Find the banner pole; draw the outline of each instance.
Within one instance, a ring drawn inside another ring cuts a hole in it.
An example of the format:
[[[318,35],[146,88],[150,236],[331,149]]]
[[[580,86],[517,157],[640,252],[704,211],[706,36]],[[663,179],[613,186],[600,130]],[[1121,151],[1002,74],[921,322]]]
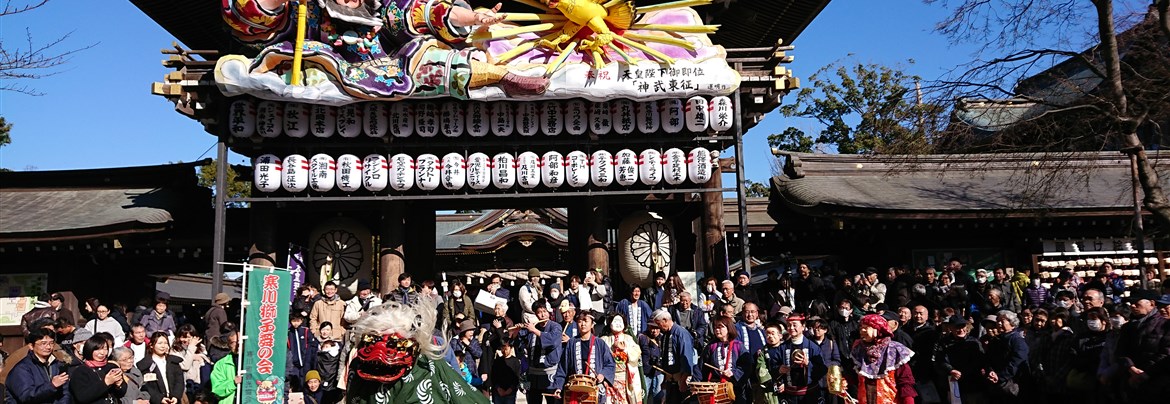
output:
[[[243,267],[243,275],[241,281],[241,309],[237,327],[238,339],[235,349],[237,350],[237,373],[236,377],[242,377],[244,374],[242,348],[244,340],[247,336],[243,331],[245,328],[244,324],[245,314],[248,308],[249,304],[247,297],[248,276],[252,270],[252,266],[248,264],[241,264]],[[235,394],[233,400],[234,404],[241,404],[242,394],[242,388],[241,384],[237,384]]]

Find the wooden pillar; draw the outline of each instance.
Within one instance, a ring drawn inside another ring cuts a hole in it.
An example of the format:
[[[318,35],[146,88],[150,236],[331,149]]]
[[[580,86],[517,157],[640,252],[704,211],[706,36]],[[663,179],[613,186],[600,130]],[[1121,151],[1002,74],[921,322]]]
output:
[[[405,271],[404,241],[405,229],[404,222],[405,210],[402,202],[390,202],[382,209],[379,243],[379,258],[378,289],[380,295],[385,295],[397,287],[398,276]]]
[[[704,258],[703,268],[706,276],[714,276],[718,278],[725,278],[728,274],[727,249],[723,216],[723,196],[721,191],[713,191],[702,194],[703,207],[702,220],[703,231],[702,236],[704,250],[702,254]],[[714,172],[706,187],[716,189],[722,189],[722,173],[726,164],[732,164],[732,159],[719,159],[717,164],[713,168]]]
[[[405,210],[407,214],[405,218],[405,233],[411,240],[403,246],[406,254],[406,269],[412,276],[415,283],[419,284],[426,279],[438,280],[439,276],[434,269],[436,218],[435,210],[429,203],[408,204]]]
[[[680,216],[675,216],[672,220],[672,225],[674,230],[675,244],[674,260],[672,266],[674,271],[681,271],[692,272],[695,268],[695,262],[697,258],[696,245],[696,239],[692,224],[694,215],[689,212]]]
[[[610,277],[609,252],[607,248],[607,244],[608,238],[606,221],[606,205],[603,197],[591,197],[589,210],[590,216],[588,221],[589,227],[589,231],[587,237],[587,254],[588,270],[592,271],[601,268],[606,277]]]
[[[570,274],[583,277],[585,272],[589,270],[588,254],[589,240],[591,225],[591,207],[586,198],[570,198],[568,209],[568,224],[569,254],[568,261]],[[569,286],[566,278],[564,287]]]
[[[278,265],[276,259],[276,215],[274,203],[253,203],[249,209],[250,217],[250,236],[252,243],[249,249],[249,263],[255,265],[278,267],[283,267],[283,265]]]

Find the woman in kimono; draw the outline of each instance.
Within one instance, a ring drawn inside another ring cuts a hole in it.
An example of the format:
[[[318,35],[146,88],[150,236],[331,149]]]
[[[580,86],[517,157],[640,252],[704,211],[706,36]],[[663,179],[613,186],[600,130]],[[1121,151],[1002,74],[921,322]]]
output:
[[[891,340],[892,334],[884,318],[876,313],[862,317],[859,332],[861,338],[852,345],[851,354],[859,377],[858,396],[858,404],[913,404],[916,396],[915,381],[908,363],[914,354],[908,347]]]
[[[633,337],[626,333],[626,323],[624,317],[620,314],[616,314],[611,318],[609,329],[611,334],[600,337],[611,349],[615,362],[615,375],[614,384],[617,394],[623,396],[626,404],[642,404],[644,392],[642,385],[641,364],[641,348]]]
[[[713,321],[714,342],[708,345],[705,350],[703,371],[704,381],[724,383],[729,382],[733,384],[736,398],[735,403],[741,403],[745,404],[751,401],[749,393],[750,379],[744,370],[754,368],[752,356],[747,347],[738,340],[738,335],[732,318],[721,317]]]

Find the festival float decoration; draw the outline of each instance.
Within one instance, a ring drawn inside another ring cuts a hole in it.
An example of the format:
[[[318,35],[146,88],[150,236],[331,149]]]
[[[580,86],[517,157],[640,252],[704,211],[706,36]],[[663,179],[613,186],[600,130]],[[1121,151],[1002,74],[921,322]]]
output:
[[[303,156],[298,154],[294,154],[285,157],[282,169],[282,187],[285,191],[292,192],[300,192],[305,190],[308,185],[309,165],[309,161]]]
[[[361,189],[362,183],[363,169],[362,160],[353,154],[343,154],[337,158],[336,163],[337,168],[336,173],[336,185],[338,189],[344,192],[353,192]]]
[[[329,154],[316,154],[310,159],[309,178],[309,185],[312,190],[318,192],[327,192],[333,189],[335,184],[336,166],[335,160]]]
[[[262,192],[273,192],[281,188],[283,177],[281,173],[283,169],[282,162],[279,157],[271,154],[265,154],[254,158],[254,174],[253,183],[258,190]]]
[[[383,190],[388,186],[389,180],[389,161],[384,155],[378,154],[372,154],[365,157],[362,162],[362,184],[365,189],[372,192],[378,192]]]

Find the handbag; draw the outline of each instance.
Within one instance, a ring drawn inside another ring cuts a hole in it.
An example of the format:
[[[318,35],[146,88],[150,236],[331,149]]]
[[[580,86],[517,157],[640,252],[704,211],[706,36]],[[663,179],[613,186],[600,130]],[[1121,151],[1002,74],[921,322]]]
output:
[[[1005,394],[1015,397],[1019,395],[1019,385],[1015,381],[1009,380],[1002,380],[995,385]]]

